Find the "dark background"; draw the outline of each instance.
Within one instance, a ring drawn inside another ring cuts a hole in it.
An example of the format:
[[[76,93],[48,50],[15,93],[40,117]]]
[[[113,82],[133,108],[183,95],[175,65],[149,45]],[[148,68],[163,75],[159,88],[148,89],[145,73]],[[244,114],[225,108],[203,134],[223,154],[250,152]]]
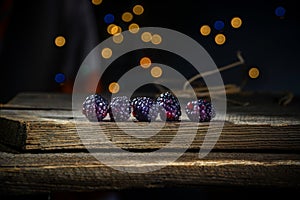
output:
[[[236,52],[240,50],[247,64],[221,73],[225,83],[232,83],[239,84],[242,78],[247,78],[247,71],[252,67],[257,67],[260,71],[260,76],[256,79],[249,79],[243,90],[276,91],[289,91],[298,95],[300,91],[299,80],[299,36],[300,32],[299,11],[295,1],[276,0],[270,1],[223,1],[219,0],[205,1],[198,1],[186,0],[182,1],[156,0],[146,0],[142,1],[132,0],[105,0],[98,6],[93,5],[90,0],[63,0],[23,1],[5,0],[1,2],[0,35],[0,64],[1,68],[0,83],[1,92],[0,103],[5,103],[19,92],[31,91],[64,92],[71,92],[74,79],[82,61],[93,48],[102,41],[110,36],[106,31],[107,25],[103,19],[106,14],[110,13],[115,16],[115,23],[120,25],[125,31],[129,23],[122,22],[121,14],[126,11],[132,11],[132,7],[137,4],[142,4],[146,11],[141,16],[134,16],[133,21],[142,26],[150,26],[170,28],[188,35],[201,44],[211,56],[219,67],[237,61]],[[230,20],[236,16],[240,17],[243,21],[242,27],[234,30],[230,25]],[[222,33],[228,38],[223,46],[215,44],[214,36],[218,33]],[[66,45],[62,47],[54,46],[54,38],[59,35],[63,35],[66,39]],[[204,37],[199,32],[199,28],[205,24],[209,25],[212,29],[211,35]],[[213,25],[216,20],[221,20],[225,22],[225,28],[220,31],[214,30]],[[285,7],[287,13],[282,17],[276,16],[275,9],[279,6]],[[57,83],[54,78],[57,73],[64,73],[66,80],[62,83]],[[135,58],[129,57],[126,62],[132,62]],[[114,74],[108,74],[107,79],[113,78]]]

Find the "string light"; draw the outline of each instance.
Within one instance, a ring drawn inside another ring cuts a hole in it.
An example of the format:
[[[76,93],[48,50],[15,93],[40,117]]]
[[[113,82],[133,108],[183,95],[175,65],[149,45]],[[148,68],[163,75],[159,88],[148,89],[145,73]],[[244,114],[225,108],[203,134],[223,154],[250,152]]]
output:
[[[217,34],[215,37],[215,43],[219,45],[221,45],[225,43],[226,39],[225,35],[221,34]]]
[[[153,34],[151,38],[151,42],[156,45],[160,44],[162,41],[162,37],[158,34]]]
[[[66,40],[63,36],[59,36],[55,38],[55,45],[59,47],[61,47],[65,45],[66,41]]]
[[[143,6],[141,5],[135,5],[133,8],[133,13],[137,15],[139,15],[143,14],[144,10]]]
[[[203,25],[202,27],[201,25],[200,32],[203,36],[206,36],[210,34],[211,30],[211,28],[207,25]]]
[[[113,14],[106,14],[104,17],[104,21],[106,24],[110,24],[113,23],[115,18]]]
[[[123,43],[122,42],[124,38],[122,34],[123,33],[120,33],[113,35],[113,41],[117,44]]]
[[[152,34],[149,32],[143,32],[141,36],[141,40],[145,42],[150,42],[152,38]]]
[[[235,18],[232,18],[231,22],[231,26],[234,28],[240,28],[242,24],[242,20],[238,17],[233,17]]]
[[[54,78],[57,83],[63,83],[65,80],[65,75],[62,73],[58,73],[54,76],[56,77]]]
[[[110,24],[107,28],[107,32],[112,35],[118,34],[122,32],[122,28],[121,27],[114,24]]]
[[[149,68],[150,67],[152,62],[151,63],[151,59],[147,57],[144,57],[140,59],[140,66],[144,68]]]
[[[284,7],[280,6],[278,6],[275,10],[275,15],[279,17],[283,17],[285,15],[286,11]]]
[[[92,3],[95,5],[100,5],[102,2],[102,0],[92,0]]]
[[[251,68],[248,72],[249,77],[253,79],[257,78],[259,76],[259,72],[260,73],[258,68],[252,67],[254,68]]]
[[[139,30],[139,25],[135,23],[133,23],[129,25],[129,28],[128,28],[131,33],[133,33],[133,34],[138,32]]]
[[[151,73],[152,77],[157,78],[161,77],[162,73],[162,69],[158,66],[156,66],[151,69]]]
[[[214,26],[215,29],[219,31],[223,29],[224,27],[224,22],[220,20],[216,20],[218,21],[215,21]]]
[[[122,20],[125,22],[129,22],[133,19],[133,15],[129,12],[124,12],[122,15]]]
[[[112,27],[111,30],[111,34],[113,35],[118,34],[122,32],[122,28],[119,26],[116,25]]]
[[[114,93],[112,94],[118,93],[120,89],[120,85],[118,83],[114,82],[110,83],[108,88],[109,90],[109,92]]]
[[[108,59],[112,56],[112,50],[109,48],[106,48],[102,49],[102,50],[101,54],[103,58]]]

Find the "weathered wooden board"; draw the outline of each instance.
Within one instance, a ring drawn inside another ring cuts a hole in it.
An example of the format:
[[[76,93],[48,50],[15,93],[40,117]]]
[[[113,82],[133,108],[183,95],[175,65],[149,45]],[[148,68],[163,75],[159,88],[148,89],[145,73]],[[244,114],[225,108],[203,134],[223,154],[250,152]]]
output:
[[[82,129],[86,129],[85,138],[79,137],[71,109],[71,99],[70,95],[62,94],[23,93],[16,97],[6,105],[3,105],[0,111],[0,142],[1,144],[20,151],[59,150],[85,150],[86,147],[91,148],[104,148],[107,144],[96,142],[90,139],[93,134],[91,127],[96,126],[100,126],[109,139],[119,146],[125,149],[152,150],[158,149],[167,144],[174,137],[178,130],[178,123],[166,123],[162,130],[156,135],[147,139],[138,139],[125,134],[123,130],[135,132],[142,136],[146,137],[152,132],[144,129],[143,122],[140,127],[133,127],[127,122],[116,124],[109,121],[91,124],[91,123],[77,121],[77,125]],[[255,94],[246,94],[237,96],[239,101],[245,101],[249,100],[249,106],[244,106],[228,105],[228,112],[226,118],[226,122],[217,143],[214,147],[215,150],[275,150],[296,151],[300,151],[300,113],[296,111],[300,106],[298,102],[292,104],[284,107],[275,102],[275,97],[271,98],[269,94],[266,97]],[[187,136],[194,134],[189,130],[198,127],[198,130],[190,149],[199,149],[202,144],[208,128],[208,123],[191,123],[183,112],[182,121],[179,125],[184,131]],[[214,143],[214,138],[206,138],[206,143]],[[219,125],[218,119],[211,121],[211,124]],[[154,128],[156,123],[159,127],[162,122],[154,122]],[[179,146],[174,146],[174,148],[182,148]],[[117,126],[121,124],[122,129]],[[83,140],[86,146],[82,145]]]
[[[30,193],[56,191],[74,191],[78,192],[103,190],[110,189],[173,187],[186,187],[190,188],[209,185],[220,186],[252,186],[280,188],[300,188],[300,155],[296,154],[278,154],[250,153],[246,154],[240,153],[211,153],[206,157],[202,159],[198,159],[194,153],[187,153],[175,162],[159,170],[146,173],[139,173],[141,166],[129,160],[127,155],[122,156],[115,165],[127,167],[132,167],[137,173],[129,173],[116,170],[102,164],[89,154],[85,153],[22,154],[0,153],[0,193]],[[149,169],[154,166],[165,164],[154,162],[148,165]],[[161,159],[168,156],[167,154],[160,154]]]
[[[3,129],[1,140],[2,143],[20,150],[50,150],[69,149],[84,150],[86,147],[91,148],[105,148],[107,144],[93,141],[94,133],[90,126],[101,126],[101,130],[106,134],[109,139],[117,145],[125,149],[143,149],[145,150],[158,149],[168,144],[176,134],[178,130],[178,123],[167,123],[157,135],[147,138],[148,134],[152,134],[152,130],[145,130],[134,127],[127,126],[126,122],[121,123],[122,129],[119,128],[117,124],[111,122],[89,123],[81,122],[80,127],[86,127],[86,131],[84,137],[80,137],[77,132],[76,127],[72,119],[49,119],[32,115],[28,115],[28,119],[21,114],[18,116],[8,116],[2,117],[0,124],[4,127],[11,127]],[[300,125],[279,126],[263,125],[253,125],[226,123],[218,140],[214,148],[226,150],[233,149],[250,149],[254,150],[261,149],[269,150],[273,149],[284,150],[300,150],[300,134],[299,136]],[[199,149],[202,144],[208,128],[208,123],[201,123],[181,122],[180,127],[187,137],[194,134],[191,130],[198,126],[198,130],[190,149]],[[147,139],[141,139],[130,136],[124,133],[123,130],[127,131],[134,132]],[[207,137],[206,142],[214,142],[214,138]],[[174,146],[174,148],[182,148],[179,146]],[[86,146],[82,145],[83,140]],[[219,122],[212,122],[216,124]],[[39,112],[33,112],[36,114]]]
[[[235,95],[229,97],[226,121],[220,136],[212,151],[205,158],[199,158],[199,149],[205,139],[208,144],[214,143],[215,139],[214,135],[205,138],[209,123],[192,123],[183,115],[180,125],[187,137],[192,134],[190,130],[194,126],[198,127],[197,133],[188,150],[175,162],[169,163],[162,169],[145,173],[140,173],[145,166],[149,169],[165,165],[165,160],[182,147],[174,145],[169,151],[159,154],[157,158],[148,161],[146,166],[135,160],[130,160],[130,153],[143,153],[158,149],[169,143],[178,131],[178,123],[167,123],[157,135],[143,139],[134,137],[124,133],[115,123],[107,121],[99,123],[90,123],[78,120],[76,125],[85,130],[85,137],[79,137],[74,121],[71,106],[71,96],[66,94],[22,93],[7,104],[1,105],[0,116],[0,177],[0,194],[25,194],[67,191],[77,192],[102,191],[107,189],[146,188],[183,187],[191,188],[202,186],[243,186],[267,188],[300,188],[300,100],[295,98],[288,106],[282,106],[278,104],[279,95],[270,95],[246,93]],[[121,154],[115,153],[113,148],[105,149],[107,141],[95,141],[90,139],[95,133],[91,131],[93,126],[102,128],[108,139],[116,145],[131,152]],[[106,166],[86,151],[86,147],[111,156],[119,159],[110,166]],[[147,123],[139,123],[140,127],[131,126],[126,122],[120,124],[123,130],[129,130],[145,137],[151,133],[143,128]],[[135,173],[128,173],[111,168],[115,166],[132,169]],[[218,125],[219,121],[215,119],[210,123]],[[248,106],[241,106],[246,102]],[[83,142],[88,146],[83,146]]]

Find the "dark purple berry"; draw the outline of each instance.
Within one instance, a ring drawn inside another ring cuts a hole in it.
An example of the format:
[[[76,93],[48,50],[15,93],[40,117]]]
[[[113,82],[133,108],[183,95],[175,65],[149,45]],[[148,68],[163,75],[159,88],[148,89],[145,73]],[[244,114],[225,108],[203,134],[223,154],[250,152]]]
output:
[[[107,115],[109,108],[109,104],[107,100],[100,95],[98,94],[94,94],[89,96],[88,96],[83,103],[82,112],[87,118],[90,121],[96,122],[98,121],[102,121]]]
[[[110,110],[109,114],[112,120],[117,121],[125,121],[129,119],[131,114],[131,109],[130,100],[125,96],[120,96],[112,98],[110,105]]]
[[[158,107],[155,102],[155,101],[148,97],[136,97],[131,101],[132,109],[132,113],[135,118],[139,121],[141,121],[148,122],[153,121],[157,118],[158,114]]]
[[[176,96],[175,96],[170,92],[166,92],[161,94],[160,95],[156,100],[157,103],[160,107],[160,112],[159,110],[160,116],[160,118],[165,121],[179,121],[179,119],[181,115],[181,107],[179,102]]]
[[[213,105],[209,102],[205,100],[201,99],[200,99],[196,101],[191,101],[187,103],[185,110],[188,117],[191,121],[203,122],[207,122],[211,121],[211,119],[215,117],[216,114]]]

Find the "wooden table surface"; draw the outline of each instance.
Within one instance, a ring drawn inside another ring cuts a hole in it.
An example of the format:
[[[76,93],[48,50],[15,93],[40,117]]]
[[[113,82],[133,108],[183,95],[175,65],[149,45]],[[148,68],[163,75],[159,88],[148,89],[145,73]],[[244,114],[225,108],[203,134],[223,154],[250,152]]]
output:
[[[219,139],[210,153],[205,157],[200,159],[198,155],[199,149],[204,140],[205,134],[209,123],[197,123],[198,128],[197,133],[192,143],[182,156],[174,162],[159,170],[143,173],[131,173],[119,171],[103,164],[90,154],[86,148],[104,151],[99,145],[91,142],[85,147],[76,130],[71,105],[71,95],[54,93],[21,93],[6,104],[0,106],[0,193],[5,194],[46,193],[50,191],[99,191],[109,189],[147,188],[181,187],[196,188],[202,186],[235,186],[291,188],[300,188],[300,100],[295,96],[290,103],[284,106],[277,103],[283,94],[271,94],[247,92],[237,94],[229,95],[228,110],[225,123]],[[160,134],[147,139],[134,138],[123,133],[113,121],[100,122],[105,129],[108,138],[128,153],[153,151],[164,147],[176,133],[178,127],[176,123],[166,123]],[[127,153],[118,156],[118,167],[131,167],[138,172],[141,167],[138,163],[129,160]],[[188,136],[191,123],[183,120],[181,124]],[[181,147],[174,146],[169,153],[160,155],[160,160],[166,158]],[[231,102],[247,102],[248,106],[240,106]],[[162,164],[154,161],[149,163],[149,168]],[[142,135],[148,133],[137,127],[136,131]],[[218,123],[217,120],[210,123]]]

